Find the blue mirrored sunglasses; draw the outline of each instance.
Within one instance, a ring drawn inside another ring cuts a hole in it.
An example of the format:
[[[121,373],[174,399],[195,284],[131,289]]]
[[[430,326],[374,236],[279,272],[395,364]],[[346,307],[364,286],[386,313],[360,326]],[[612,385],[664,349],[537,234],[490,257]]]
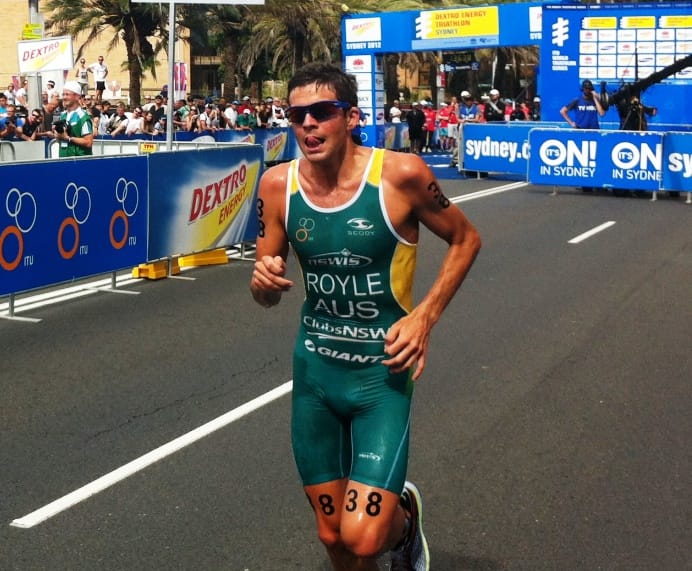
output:
[[[291,106],[286,111],[286,116],[291,123],[303,123],[308,113],[314,119],[319,122],[330,119],[336,115],[340,109],[349,109],[353,106],[347,102],[335,100],[325,100],[316,102],[306,106]]]

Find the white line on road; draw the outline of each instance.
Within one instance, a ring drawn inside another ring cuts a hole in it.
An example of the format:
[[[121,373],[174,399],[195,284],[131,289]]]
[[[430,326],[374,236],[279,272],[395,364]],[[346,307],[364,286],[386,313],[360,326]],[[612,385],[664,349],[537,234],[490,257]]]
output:
[[[475,192],[450,199],[451,203],[458,203],[472,200],[520,188],[527,186],[530,183],[520,181]]]
[[[70,493],[23,517],[13,520],[10,525],[21,528],[30,528],[54,516],[63,511],[121,481],[141,470],[222,428],[273,401],[291,392],[293,381],[289,381],[272,390],[163,445]]]
[[[617,222],[614,221],[608,221],[594,228],[575,237],[568,241],[568,243],[573,244],[577,244],[602,231],[612,226]]]

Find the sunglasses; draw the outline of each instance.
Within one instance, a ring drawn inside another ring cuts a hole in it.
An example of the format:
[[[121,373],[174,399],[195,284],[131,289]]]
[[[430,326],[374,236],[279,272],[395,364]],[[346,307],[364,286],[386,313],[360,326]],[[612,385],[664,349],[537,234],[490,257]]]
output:
[[[306,106],[292,106],[287,109],[285,113],[288,119],[292,123],[303,123],[307,114],[317,121],[320,122],[331,119],[339,113],[339,110],[349,109],[353,106],[348,102],[333,100],[320,101]]]

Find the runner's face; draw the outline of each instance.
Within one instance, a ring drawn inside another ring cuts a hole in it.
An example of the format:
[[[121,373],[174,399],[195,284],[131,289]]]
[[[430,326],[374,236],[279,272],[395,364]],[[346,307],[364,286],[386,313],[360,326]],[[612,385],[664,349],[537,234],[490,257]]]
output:
[[[322,120],[315,119],[310,113],[306,113],[302,122],[291,123],[302,152],[307,159],[313,161],[319,161],[330,157],[335,150],[344,146],[346,140],[351,139],[349,130],[355,127],[358,121],[358,108],[352,108],[348,110],[338,109],[338,112]],[[294,107],[307,106],[323,101],[333,101],[338,100],[336,93],[331,89],[325,86],[317,87],[313,84],[295,88],[289,96],[289,105]]]

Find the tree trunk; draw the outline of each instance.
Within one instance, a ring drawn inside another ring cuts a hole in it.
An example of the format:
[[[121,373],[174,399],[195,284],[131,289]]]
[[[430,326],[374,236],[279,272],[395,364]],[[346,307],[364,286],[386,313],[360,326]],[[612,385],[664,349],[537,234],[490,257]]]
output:
[[[224,68],[222,96],[227,98],[228,100],[232,100],[236,98],[236,89],[237,85],[236,66],[237,57],[235,44],[232,38],[229,38],[224,45],[222,55],[222,60]]]
[[[387,54],[384,56],[385,64],[385,68],[384,77],[386,98],[386,102],[390,103],[396,99],[399,99],[398,68],[399,59],[400,59],[398,54]]]

